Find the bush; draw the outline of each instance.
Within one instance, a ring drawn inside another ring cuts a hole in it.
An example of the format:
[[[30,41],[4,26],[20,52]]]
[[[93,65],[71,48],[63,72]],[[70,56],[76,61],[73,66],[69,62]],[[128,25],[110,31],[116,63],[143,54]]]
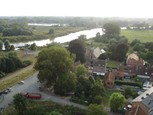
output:
[[[22,67],[24,67],[28,66],[32,64],[32,61],[28,60],[24,60],[22,63]]]
[[[100,104],[102,103],[102,98],[103,100],[102,96],[98,95],[97,96],[96,95],[92,101],[94,101],[91,103]]]

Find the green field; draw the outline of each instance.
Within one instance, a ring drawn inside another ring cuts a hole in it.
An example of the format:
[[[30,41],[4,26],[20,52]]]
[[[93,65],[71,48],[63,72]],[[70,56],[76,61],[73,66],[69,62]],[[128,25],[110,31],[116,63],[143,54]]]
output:
[[[153,30],[121,30],[121,35],[123,35],[127,37],[129,41],[130,42],[135,39],[137,39],[144,43],[145,42],[153,42]]]

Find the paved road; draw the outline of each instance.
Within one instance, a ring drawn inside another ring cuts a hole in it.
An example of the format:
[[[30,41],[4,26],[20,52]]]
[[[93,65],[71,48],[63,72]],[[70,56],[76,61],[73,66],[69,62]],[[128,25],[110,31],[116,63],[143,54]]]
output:
[[[35,74],[27,79],[26,79],[24,84],[16,84],[15,86],[11,87],[12,89],[13,90],[9,93],[4,95],[3,93],[4,98],[3,99],[0,103],[0,107],[4,107],[5,109],[11,102],[12,104],[13,98],[13,96],[18,93],[22,92],[23,93],[28,91],[29,92],[39,92],[42,94],[42,99],[40,100],[49,100],[60,104],[67,105],[72,105],[76,107],[83,108],[81,109],[85,109],[88,107],[81,105],[77,104],[72,102],[70,102],[68,98],[63,98],[59,96],[51,94],[52,93],[44,92],[40,92],[39,90],[38,86],[39,88],[40,84],[40,83],[36,81],[38,81],[37,77],[36,77],[38,73],[35,73]]]
[[[11,86],[12,90],[11,92],[7,94],[5,94],[1,95],[5,97],[4,98],[1,102],[0,105],[0,107],[4,107],[4,108],[8,106],[8,104],[10,104],[13,100],[13,96],[18,93],[22,92],[28,89],[31,90],[33,88],[33,84],[34,86],[37,82],[37,76],[36,78],[37,74],[36,72],[34,75],[25,80],[25,84],[17,84],[12,87]]]

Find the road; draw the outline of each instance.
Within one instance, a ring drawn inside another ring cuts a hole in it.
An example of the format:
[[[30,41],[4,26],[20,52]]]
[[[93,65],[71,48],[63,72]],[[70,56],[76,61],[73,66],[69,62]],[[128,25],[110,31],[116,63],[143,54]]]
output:
[[[50,93],[48,92],[40,92],[38,87],[40,86],[40,83],[38,82],[37,75],[39,73],[35,73],[35,74],[24,81],[26,83],[22,84],[17,84],[12,87],[11,86],[12,90],[11,92],[7,94],[3,94],[0,100],[1,100],[0,103],[0,108],[2,107],[6,108],[9,104],[13,102],[13,96],[16,94],[22,92],[20,93],[24,93],[28,91],[29,92],[38,92],[42,94],[42,99],[40,100],[46,100],[54,102],[65,105],[72,105],[76,107],[82,108],[83,109],[87,109],[87,107],[82,105],[77,104],[72,102],[70,102],[68,98],[64,98]]]

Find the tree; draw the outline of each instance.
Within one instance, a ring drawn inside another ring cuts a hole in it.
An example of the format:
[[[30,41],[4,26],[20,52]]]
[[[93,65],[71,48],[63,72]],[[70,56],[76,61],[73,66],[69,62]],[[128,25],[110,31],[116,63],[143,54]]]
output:
[[[141,43],[136,43],[133,48],[134,51],[136,51],[140,52],[145,50],[145,46]]]
[[[124,94],[126,98],[127,98],[133,95],[133,91],[131,87],[127,87],[126,89],[125,87]]]
[[[64,48],[60,46],[53,46],[49,48],[47,48],[43,50],[38,54],[37,61],[35,65],[35,69],[39,71],[38,77],[39,81],[43,83],[48,87],[49,87],[53,86],[55,89],[54,85],[55,86],[58,81],[59,81],[61,77],[63,77],[70,72],[74,71],[73,70],[73,67],[74,61],[69,52]]]
[[[87,68],[82,64],[81,64],[77,66],[76,69],[76,73],[77,77],[84,76],[86,76],[88,72]]]
[[[36,44],[34,42],[30,47],[31,50],[36,50],[37,48]]]
[[[86,53],[85,45],[83,41],[84,40],[78,39],[74,39],[76,40],[72,40],[69,45],[68,49],[70,52],[75,54],[76,56],[76,60],[74,61],[80,61],[82,63],[86,62],[85,61],[85,51]]]
[[[83,40],[87,38],[86,35],[81,35],[77,38],[80,39],[82,39]]]
[[[106,23],[105,25],[104,23],[103,30],[105,33],[105,34],[112,35],[119,35],[120,34],[120,30],[121,30],[118,24],[114,23]]]
[[[122,107],[123,107],[123,106],[125,102],[125,97],[120,93],[114,93],[110,96],[109,100],[111,111],[116,112],[117,112],[118,109]]]
[[[96,34],[96,38],[99,39],[101,37],[100,32],[97,32]]]
[[[0,41],[0,49],[2,52],[3,48],[3,43],[1,39]]]
[[[14,96],[14,101],[13,99],[15,108],[17,111],[18,109],[19,115],[25,115],[25,113],[27,109],[27,102],[26,98],[21,94],[19,93]]]
[[[10,49],[10,44],[9,40],[5,40],[4,44],[6,52],[7,51],[11,50]]]
[[[76,87],[77,80],[75,74],[71,72],[68,73],[62,76],[61,77],[57,82],[55,85],[54,91],[56,94],[65,95],[65,94],[70,92],[74,92],[74,91]]]
[[[103,99],[102,96],[98,95],[96,95],[93,99],[92,103],[99,104],[101,104]]]
[[[87,115],[107,115],[107,113],[104,109],[103,105],[91,104],[90,104],[87,111]]]
[[[10,50],[15,50],[15,49],[14,45],[11,45],[10,48]]]
[[[134,39],[131,43],[130,45],[133,46],[137,43],[141,43],[140,40]]]
[[[108,58],[108,54],[107,53],[103,53],[97,58],[101,60],[106,60]]]
[[[116,48],[115,52],[112,52],[116,54],[114,54],[115,56],[117,61],[123,61],[125,57],[127,52],[128,52],[128,45],[123,43],[119,44],[118,44]]]
[[[49,29],[48,35],[49,34],[53,34],[54,33],[54,29]]]

